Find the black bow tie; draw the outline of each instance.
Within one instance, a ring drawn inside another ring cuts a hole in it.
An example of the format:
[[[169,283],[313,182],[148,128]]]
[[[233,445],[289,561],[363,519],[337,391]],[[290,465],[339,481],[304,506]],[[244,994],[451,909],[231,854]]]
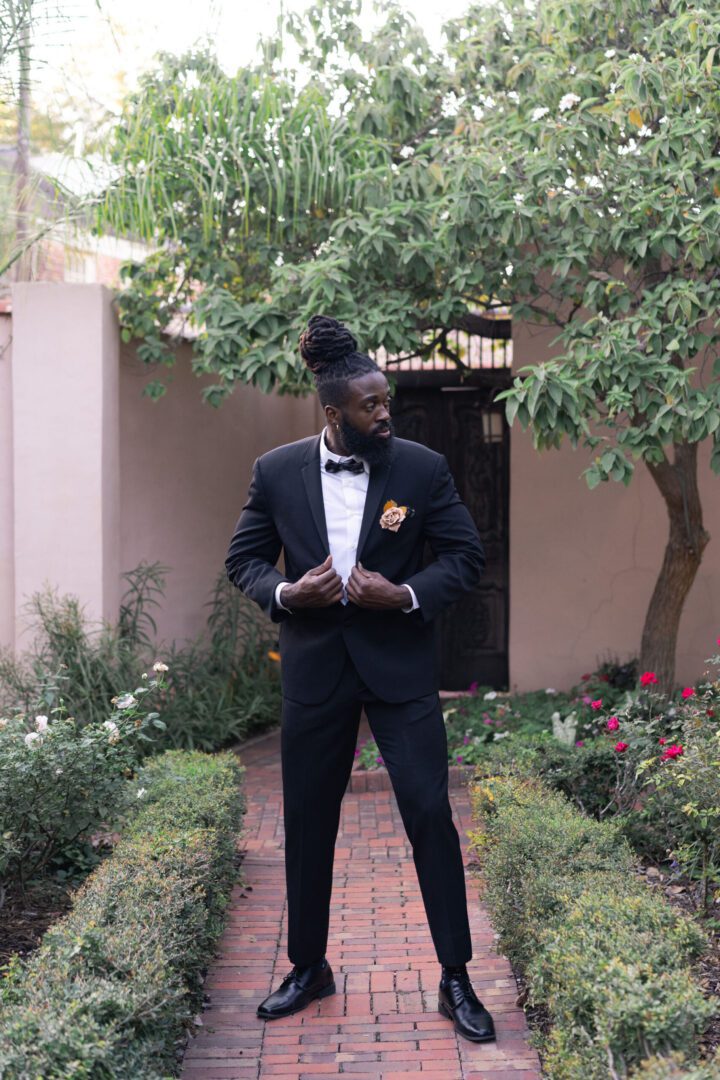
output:
[[[352,458],[350,460],[341,462],[336,462],[329,458],[325,464],[325,470],[331,473],[335,473],[346,470],[352,473],[360,473],[364,471],[364,463],[356,459]]]

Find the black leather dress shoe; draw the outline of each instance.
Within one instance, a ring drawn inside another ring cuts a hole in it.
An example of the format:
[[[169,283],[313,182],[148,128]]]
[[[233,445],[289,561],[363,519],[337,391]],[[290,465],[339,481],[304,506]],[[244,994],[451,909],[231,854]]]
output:
[[[453,1021],[456,1031],[468,1040],[476,1042],[492,1041],[496,1038],[492,1016],[477,997],[467,974],[442,976],[439,986],[438,1008],[441,1013]]]
[[[260,1003],[257,1009],[257,1016],[264,1019],[273,1019],[290,1015],[303,1009],[315,999],[327,997],[335,993],[336,989],[332,970],[327,960],[323,960],[322,965],[317,963],[300,969],[296,964],[284,978],[278,988]]]

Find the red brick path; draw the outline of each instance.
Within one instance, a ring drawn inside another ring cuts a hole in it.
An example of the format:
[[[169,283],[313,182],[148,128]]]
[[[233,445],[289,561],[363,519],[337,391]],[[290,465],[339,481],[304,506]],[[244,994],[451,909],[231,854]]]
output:
[[[541,1076],[537,1053],[530,1047],[524,1012],[514,1004],[518,990],[507,960],[493,950],[494,935],[486,913],[477,899],[477,884],[468,869],[466,877],[474,955],[467,967],[477,994],[494,1015],[497,1037],[494,1043],[474,1044],[455,1034],[452,1023],[437,1011],[437,988],[440,971],[428,928],[411,853],[392,791],[345,793],[335,857],[328,954],[338,992],[287,1018],[265,1022],[254,1015],[257,1005],[292,968],[286,953],[287,935],[279,735],[278,731],[242,749],[248,805],[242,842],[246,855],[242,866],[249,889],[235,886],[227,925],[205,985],[211,1001],[185,1054],[182,1080],[283,1078],[287,1080],[324,1080],[345,1075],[362,1080],[536,1080]],[[466,831],[471,825],[468,793],[462,789],[451,791],[451,802],[467,865],[470,861]],[[360,738],[371,734],[363,719]]]

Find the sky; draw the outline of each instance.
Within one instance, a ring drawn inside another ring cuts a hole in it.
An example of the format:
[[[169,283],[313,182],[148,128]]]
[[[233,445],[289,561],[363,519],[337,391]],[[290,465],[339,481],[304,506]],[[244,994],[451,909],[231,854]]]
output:
[[[139,73],[151,65],[154,52],[161,49],[179,53],[209,35],[222,65],[229,73],[255,59],[258,37],[273,33],[280,10],[302,12],[310,6],[307,0],[148,0],[44,0],[44,16],[35,33],[33,95],[36,108],[85,95],[99,106],[113,107],[134,84]],[[405,0],[405,5],[424,29],[432,47],[440,46],[442,22],[463,13],[469,0]],[[362,24],[368,32],[379,19],[371,0],[364,0]]]

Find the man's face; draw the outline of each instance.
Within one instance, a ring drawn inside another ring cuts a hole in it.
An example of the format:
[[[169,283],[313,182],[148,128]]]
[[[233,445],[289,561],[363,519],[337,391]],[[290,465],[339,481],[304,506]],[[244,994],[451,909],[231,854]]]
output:
[[[333,415],[327,417],[332,425],[336,421],[339,425],[339,434],[348,454],[364,458],[370,465],[387,463],[391,457],[394,434],[390,413],[390,398],[388,381],[381,372],[370,372],[362,376],[350,380],[348,401],[343,408],[332,410]]]

